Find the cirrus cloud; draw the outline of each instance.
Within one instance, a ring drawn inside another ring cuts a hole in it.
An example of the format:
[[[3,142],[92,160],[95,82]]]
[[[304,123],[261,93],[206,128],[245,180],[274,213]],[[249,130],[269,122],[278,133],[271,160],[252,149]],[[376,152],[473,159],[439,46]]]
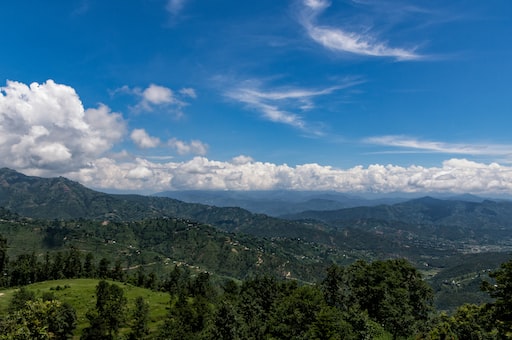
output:
[[[388,46],[385,42],[379,40],[375,37],[365,32],[356,32],[336,27],[322,26],[316,23],[316,18],[332,4],[326,0],[303,0],[303,6],[301,14],[300,22],[305,29],[309,37],[314,41],[327,49],[337,52],[348,53],[356,55],[379,57],[392,57],[400,61],[407,60],[416,60],[421,59],[424,57],[417,53],[414,48],[409,49],[393,47]]]
[[[457,143],[450,143],[417,139],[417,138],[399,135],[387,135],[385,136],[376,136],[367,138],[362,141],[365,143],[393,147],[403,150],[422,152],[439,153],[466,155],[503,156],[510,159],[512,155],[512,145],[498,144],[479,144]],[[392,153],[395,151],[385,151],[382,153]]]

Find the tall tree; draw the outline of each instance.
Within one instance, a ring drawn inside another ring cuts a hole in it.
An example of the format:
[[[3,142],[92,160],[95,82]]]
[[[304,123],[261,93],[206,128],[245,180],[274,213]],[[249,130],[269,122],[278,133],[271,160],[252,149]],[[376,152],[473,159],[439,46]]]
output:
[[[497,327],[500,335],[503,338],[512,338],[512,259],[510,261],[503,263],[499,269],[489,274],[489,276],[495,280],[495,285],[485,281],[482,286],[482,290],[489,292],[490,296],[496,300],[490,305],[493,309]]]
[[[85,277],[92,278],[96,276],[96,269],[94,263],[94,255],[90,252],[89,251],[86,255],[83,268],[83,274]]]
[[[88,312],[87,317],[90,322],[90,326],[84,332],[82,336],[83,339],[111,339],[116,335],[117,335],[121,326],[125,320],[125,309],[127,301],[124,295],[124,290],[117,285],[109,283],[103,280],[98,283],[96,290],[97,299],[96,304],[96,309]]]
[[[82,271],[82,265],[79,251],[76,247],[71,247],[65,256],[64,263],[64,268],[63,273],[66,278],[76,278],[80,276]]]
[[[3,286],[7,286],[8,284],[7,276],[8,264],[8,260],[7,249],[8,251],[7,239],[5,238],[0,234],[0,287]]]
[[[109,271],[110,261],[106,258],[102,258],[99,263],[98,268],[98,274],[99,278],[104,279],[108,278],[109,276]]]
[[[149,304],[145,301],[143,297],[140,296],[136,298],[132,318],[131,333],[130,331],[129,339],[134,340],[138,340],[145,339],[149,333],[148,320],[149,322]]]

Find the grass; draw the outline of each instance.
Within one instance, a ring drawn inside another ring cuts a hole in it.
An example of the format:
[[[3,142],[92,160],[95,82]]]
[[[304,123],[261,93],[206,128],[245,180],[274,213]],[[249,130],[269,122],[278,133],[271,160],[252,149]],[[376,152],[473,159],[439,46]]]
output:
[[[77,313],[78,323],[74,338],[78,339],[82,332],[89,324],[86,315],[87,311],[95,307],[96,301],[95,289],[99,281],[98,279],[67,279],[63,280],[48,281],[32,284],[25,287],[36,293],[36,297],[41,297],[44,292],[52,292],[58,300],[69,303],[75,308]],[[170,298],[169,294],[162,292],[157,292],[120,282],[107,281],[123,288],[126,297],[128,301],[127,308],[129,314],[133,311],[135,299],[140,296],[150,305],[150,316],[149,327],[153,333],[163,322],[167,315]],[[17,289],[13,288],[12,289],[0,290],[0,315],[5,314],[12,296]],[[121,334],[126,333],[130,330],[126,327],[121,330]]]

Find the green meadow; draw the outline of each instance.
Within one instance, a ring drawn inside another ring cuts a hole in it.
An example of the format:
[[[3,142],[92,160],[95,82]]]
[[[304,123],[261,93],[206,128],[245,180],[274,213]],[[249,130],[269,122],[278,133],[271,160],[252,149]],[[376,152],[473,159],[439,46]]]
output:
[[[96,301],[96,295],[95,290],[99,280],[97,279],[66,279],[41,282],[26,286],[27,289],[36,293],[36,297],[41,297],[45,293],[50,292],[54,294],[57,300],[70,303],[76,309],[77,317],[77,328],[74,333],[74,338],[78,339],[81,334],[83,329],[89,325],[86,315],[88,310],[95,307]],[[135,299],[140,296],[150,305],[150,317],[149,326],[151,331],[155,331],[167,316],[170,299],[169,293],[158,292],[124,283],[108,281],[111,284],[116,284],[123,289],[128,302],[126,312],[132,314]],[[11,289],[0,290],[0,315],[7,313],[7,308],[16,288],[9,288]],[[121,330],[120,334],[128,332],[128,324]]]

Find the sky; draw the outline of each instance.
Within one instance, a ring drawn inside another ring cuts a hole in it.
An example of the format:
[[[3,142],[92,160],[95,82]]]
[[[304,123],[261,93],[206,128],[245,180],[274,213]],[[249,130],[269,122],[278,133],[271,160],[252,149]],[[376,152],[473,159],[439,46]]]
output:
[[[271,0],[249,1],[215,0],[37,0],[4,1],[0,8],[2,31],[0,62],[0,165],[31,175],[46,177],[64,176],[92,188],[109,192],[134,192],[146,194],[170,190],[214,189],[219,190],[329,190],[354,193],[425,193],[432,192],[512,195],[512,1],[452,0]]]

